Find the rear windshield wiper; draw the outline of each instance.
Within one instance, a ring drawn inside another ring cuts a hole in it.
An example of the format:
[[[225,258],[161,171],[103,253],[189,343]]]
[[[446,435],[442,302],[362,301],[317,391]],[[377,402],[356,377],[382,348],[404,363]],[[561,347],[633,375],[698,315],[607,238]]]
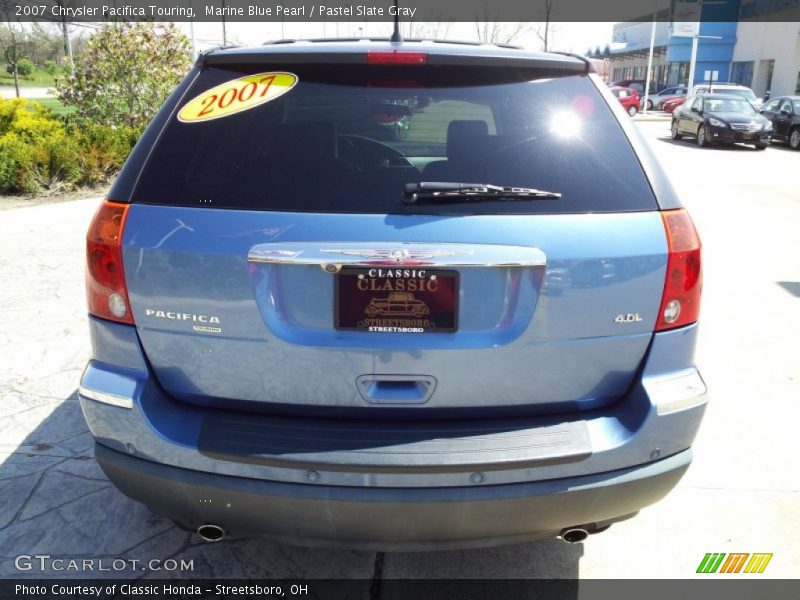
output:
[[[507,187],[483,183],[429,182],[421,182],[419,183],[407,183],[404,187],[403,201],[407,204],[434,203],[451,203],[485,201],[510,200],[561,199],[561,193],[523,187]]]

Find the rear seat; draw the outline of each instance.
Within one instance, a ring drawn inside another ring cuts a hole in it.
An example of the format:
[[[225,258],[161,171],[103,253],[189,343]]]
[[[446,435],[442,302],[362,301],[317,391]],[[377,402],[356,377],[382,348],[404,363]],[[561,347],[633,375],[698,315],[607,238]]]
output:
[[[422,181],[459,181],[476,180],[481,172],[481,163],[488,153],[490,144],[488,125],[484,120],[454,120],[448,125],[447,140],[447,160],[435,161],[428,164],[423,171]]]

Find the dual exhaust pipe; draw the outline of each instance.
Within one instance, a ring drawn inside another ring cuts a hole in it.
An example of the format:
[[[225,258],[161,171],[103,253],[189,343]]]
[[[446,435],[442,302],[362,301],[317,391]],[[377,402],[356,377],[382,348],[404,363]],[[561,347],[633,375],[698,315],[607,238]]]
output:
[[[573,526],[561,530],[559,536],[562,541],[568,544],[573,544],[582,542],[586,540],[590,533],[586,526]]]
[[[559,536],[562,541],[568,544],[573,544],[585,541],[588,537],[590,532],[585,526],[574,526],[562,529]],[[214,542],[221,541],[226,535],[225,529],[215,524],[202,524],[197,529],[198,534],[205,542]]]
[[[198,535],[206,542],[215,542],[220,541],[225,537],[226,533],[223,528],[215,524],[203,524],[198,527],[197,530]]]

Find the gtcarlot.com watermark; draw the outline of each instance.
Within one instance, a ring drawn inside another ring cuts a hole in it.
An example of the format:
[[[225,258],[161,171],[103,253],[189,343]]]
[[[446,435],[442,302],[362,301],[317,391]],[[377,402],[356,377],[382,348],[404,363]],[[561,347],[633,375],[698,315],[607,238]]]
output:
[[[50,555],[38,554],[36,555],[19,555],[15,557],[14,564],[16,569],[20,571],[49,572],[55,571],[76,572],[143,571],[159,571],[163,572],[186,571],[194,571],[193,559],[157,559],[145,560],[121,558],[55,558]]]

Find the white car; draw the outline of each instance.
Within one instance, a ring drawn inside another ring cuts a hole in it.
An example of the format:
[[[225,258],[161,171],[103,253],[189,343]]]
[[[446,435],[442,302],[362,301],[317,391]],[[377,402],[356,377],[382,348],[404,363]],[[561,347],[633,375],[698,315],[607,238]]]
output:
[[[713,93],[723,93],[729,95],[739,96],[749,101],[757,111],[763,107],[763,99],[757,97],[749,87],[734,83],[713,82],[709,83],[695,85],[692,89],[692,96]]]

